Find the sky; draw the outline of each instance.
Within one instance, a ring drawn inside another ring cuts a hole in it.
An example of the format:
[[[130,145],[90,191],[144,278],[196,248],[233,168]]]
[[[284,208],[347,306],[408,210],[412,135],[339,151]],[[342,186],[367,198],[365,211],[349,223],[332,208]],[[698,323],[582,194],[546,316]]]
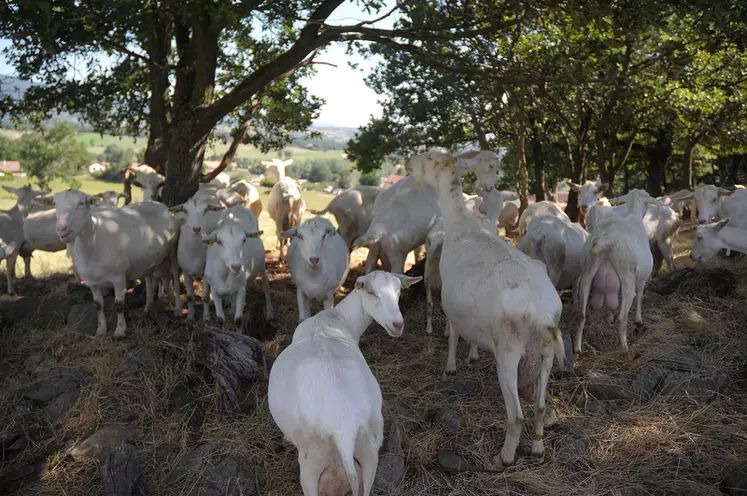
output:
[[[358,127],[367,123],[371,115],[379,118],[382,110],[375,92],[364,84],[364,79],[375,65],[375,61],[366,61],[356,55],[346,56],[344,46],[332,45],[316,59],[337,66],[321,65],[315,66],[317,74],[305,80],[305,84],[313,94],[327,101],[321,109],[319,117],[315,120],[315,124],[325,126]],[[337,25],[352,24],[377,17],[377,15],[369,15],[356,5],[354,0],[346,0],[329,18],[328,23]],[[0,53],[0,75],[14,76],[14,72]],[[372,25],[381,28],[390,28],[394,21],[393,17]],[[394,5],[394,0],[384,0],[385,8],[380,12],[385,12]],[[10,45],[8,40],[0,39],[0,50]],[[354,70],[349,67],[348,62],[359,63],[359,68]]]

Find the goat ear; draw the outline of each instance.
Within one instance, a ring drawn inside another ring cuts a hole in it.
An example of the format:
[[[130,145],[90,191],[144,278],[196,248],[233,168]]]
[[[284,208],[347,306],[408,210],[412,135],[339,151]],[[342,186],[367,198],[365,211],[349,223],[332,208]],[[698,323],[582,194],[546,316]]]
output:
[[[719,231],[728,225],[731,219],[727,217],[727,218],[717,222],[715,226],[716,231]]]
[[[10,187],[10,186],[3,185],[2,187],[7,191],[14,194],[18,194],[18,189]]]
[[[138,180],[133,180],[132,183],[133,184],[138,187],[143,188],[142,182],[141,184]]]
[[[366,289],[367,287],[367,281],[366,276],[361,276],[356,280],[355,285],[355,289]]]
[[[53,206],[55,205],[54,200],[54,198],[46,197],[37,197],[33,199],[33,201],[40,205],[45,206]]]
[[[119,193],[117,198],[127,198],[127,194],[123,193]]]
[[[298,236],[297,235],[297,228],[295,227],[279,233],[279,237],[282,239],[287,239]]]
[[[581,187],[582,186],[573,182],[569,179],[567,182],[568,185],[571,190],[575,191],[579,191],[579,190]]]
[[[87,195],[87,203],[90,205],[98,205],[101,199],[97,198],[99,197]]]
[[[602,194],[607,191],[608,187],[609,187],[609,183],[602,183],[597,189],[596,193],[598,194]]]
[[[169,211],[173,214],[174,214],[185,211],[184,210],[184,206],[185,205],[181,204],[170,208]]]
[[[212,211],[221,211],[225,209],[227,207],[220,205],[207,204],[207,210]]]
[[[685,200],[690,199],[694,197],[695,193],[696,192],[690,192],[678,198],[678,200]]]
[[[261,231],[251,232],[246,231],[245,234],[247,238],[256,238],[260,237],[263,233],[262,229]]]
[[[217,236],[216,237],[215,233],[210,233],[212,234],[203,235],[202,239],[202,243],[208,245],[213,245],[216,240]]]
[[[13,253],[15,249],[15,242],[12,242],[7,244],[3,249],[2,247],[2,257],[6,257]]]
[[[733,192],[728,190],[724,188],[719,187],[718,190],[718,191],[719,196],[730,196]]]
[[[413,277],[400,274],[396,274],[392,273],[393,276],[400,280],[401,285],[401,289],[408,289],[411,285],[416,283],[422,280],[422,276]]]
[[[331,237],[335,235],[337,231],[336,230],[334,227],[328,227],[325,232],[324,237],[323,235],[324,238]]]

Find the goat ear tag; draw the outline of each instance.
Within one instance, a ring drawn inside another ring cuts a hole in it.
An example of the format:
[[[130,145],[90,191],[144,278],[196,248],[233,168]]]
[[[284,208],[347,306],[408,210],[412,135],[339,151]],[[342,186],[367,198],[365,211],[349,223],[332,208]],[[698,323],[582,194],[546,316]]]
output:
[[[445,167],[451,169],[455,167],[456,160],[457,159],[454,158],[450,159],[446,162]]]
[[[408,281],[404,281],[401,286],[402,289],[408,289],[411,285],[412,284]]]

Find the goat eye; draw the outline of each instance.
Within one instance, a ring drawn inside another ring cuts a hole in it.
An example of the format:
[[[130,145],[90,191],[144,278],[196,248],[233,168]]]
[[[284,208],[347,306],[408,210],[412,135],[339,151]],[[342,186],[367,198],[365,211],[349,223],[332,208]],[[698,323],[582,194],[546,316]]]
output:
[[[222,241],[218,240],[216,240],[216,244],[221,245],[223,245]]]
[[[697,236],[697,240],[701,240],[702,242],[703,237],[701,236]]]
[[[303,236],[299,235],[297,235],[297,236],[299,240],[303,240],[304,239]]]

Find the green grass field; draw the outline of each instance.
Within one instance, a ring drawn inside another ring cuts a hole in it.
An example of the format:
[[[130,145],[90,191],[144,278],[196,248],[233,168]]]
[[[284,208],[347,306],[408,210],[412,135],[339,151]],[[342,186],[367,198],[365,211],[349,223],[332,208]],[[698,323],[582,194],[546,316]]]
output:
[[[52,253],[36,251],[31,262],[32,274],[36,277],[43,277],[52,273],[67,272],[71,271],[71,264],[64,251]],[[264,231],[262,239],[266,250],[276,248],[276,232],[274,223],[266,210],[270,188],[259,187],[259,191],[263,207],[259,220],[260,229]],[[121,191],[123,185],[116,183],[110,183],[96,180],[86,176],[81,176],[77,178],[82,184],[79,189],[89,194],[94,194],[109,190]],[[304,191],[303,196],[307,205],[307,210],[303,218],[305,220],[314,216],[308,210],[322,210],[334,196],[314,191]],[[0,188],[0,209],[9,209],[16,203],[16,196]],[[25,178],[14,178],[10,180],[0,181],[0,185],[19,187],[29,182]],[[60,181],[54,181],[51,186],[52,192],[57,192],[69,188],[66,184]],[[133,200],[139,202],[142,198],[142,189],[133,186]],[[19,277],[23,275],[23,262],[19,259],[16,268],[16,273]],[[328,214],[324,216],[336,224],[334,217]]]

